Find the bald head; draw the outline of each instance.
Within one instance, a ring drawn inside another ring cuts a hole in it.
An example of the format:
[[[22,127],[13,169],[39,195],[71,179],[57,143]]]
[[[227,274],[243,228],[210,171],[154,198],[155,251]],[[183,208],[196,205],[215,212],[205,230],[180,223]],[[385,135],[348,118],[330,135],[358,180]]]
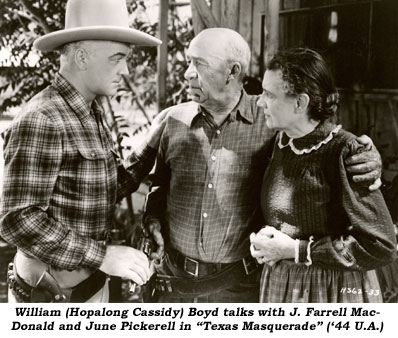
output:
[[[241,79],[248,73],[251,54],[249,46],[243,37],[235,31],[227,28],[210,28],[202,31],[193,39],[190,45],[200,48],[205,48],[212,51],[219,58],[226,62],[239,62],[242,69]]]

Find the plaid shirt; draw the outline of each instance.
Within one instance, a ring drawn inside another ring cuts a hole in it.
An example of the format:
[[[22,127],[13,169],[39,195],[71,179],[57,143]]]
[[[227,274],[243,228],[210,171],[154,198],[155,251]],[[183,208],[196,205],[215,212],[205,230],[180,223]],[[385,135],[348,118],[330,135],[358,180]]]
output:
[[[16,246],[24,252],[60,269],[74,270],[80,267],[97,268],[101,265],[106,248],[103,242],[111,228],[117,195],[124,194],[134,191],[153,166],[156,153],[152,148],[141,149],[141,153],[132,155],[129,159],[128,175],[118,167],[118,159],[113,147],[112,136],[102,121],[100,108],[95,101],[91,107],[68,81],[57,73],[53,84],[31,99],[14,121],[5,134],[4,153],[5,158],[4,181],[0,209],[0,233],[3,238]],[[122,183],[117,172],[124,173]]]
[[[171,110],[161,141],[154,174],[152,176],[152,187],[147,199],[144,220],[147,224],[152,217],[161,220],[163,233],[168,244],[188,257],[207,262],[220,263],[234,262],[249,254],[249,234],[262,226],[262,218],[260,208],[260,187],[271,147],[271,141],[275,133],[266,126],[264,114],[256,106],[257,97],[247,95],[243,90],[240,102],[221,126],[217,126],[210,114],[193,102],[180,105]]]

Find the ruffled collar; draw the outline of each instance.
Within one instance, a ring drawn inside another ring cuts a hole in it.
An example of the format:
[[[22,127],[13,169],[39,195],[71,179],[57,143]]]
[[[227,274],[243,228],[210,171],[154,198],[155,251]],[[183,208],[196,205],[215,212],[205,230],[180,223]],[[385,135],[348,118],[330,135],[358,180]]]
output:
[[[288,147],[297,155],[307,154],[320,148],[323,144],[327,144],[331,139],[332,141],[334,135],[341,129],[341,125],[337,125],[333,123],[325,121],[321,123],[310,133],[300,138],[294,139],[286,135],[283,131],[279,133],[278,138],[278,145],[280,149]]]

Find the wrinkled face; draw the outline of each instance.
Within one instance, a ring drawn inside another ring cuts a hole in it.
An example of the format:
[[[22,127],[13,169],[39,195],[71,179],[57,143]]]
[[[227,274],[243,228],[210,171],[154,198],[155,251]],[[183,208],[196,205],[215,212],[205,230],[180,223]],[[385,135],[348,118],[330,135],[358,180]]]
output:
[[[94,94],[94,96],[101,95],[115,95],[117,90],[118,85],[122,79],[123,74],[127,75],[128,73],[126,59],[130,50],[128,45],[122,43],[107,41],[90,41],[88,54],[88,58],[86,74],[86,86],[90,92]]]
[[[220,101],[222,94],[226,89],[227,85],[227,79],[229,72],[227,57],[224,51],[220,46],[220,44],[210,38],[206,39],[198,35],[191,43],[186,54],[189,66],[184,75],[189,84],[188,93],[190,99],[204,106],[217,105]]]
[[[257,103],[258,106],[264,109],[264,113],[266,118],[266,123],[269,128],[286,131],[296,122],[298,117],[295,113],[296,103],[296,97],[286,95],[286,90],[285,83],[282,78],[282,74],[280,70],[275,71],[271,70],[267,70],[264,75],[263,81],[262,83],[263,91]]]

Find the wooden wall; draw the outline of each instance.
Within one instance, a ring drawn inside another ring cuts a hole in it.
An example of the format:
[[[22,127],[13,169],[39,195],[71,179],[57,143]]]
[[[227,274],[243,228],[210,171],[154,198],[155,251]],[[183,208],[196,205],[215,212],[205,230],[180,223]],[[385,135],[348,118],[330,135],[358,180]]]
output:
[[[394,177],[398,174],[398,91],[379,91],[375,90],[366,92],[355,92],[344,90],[340,90],[341,98],[341,106],[339,112],[339,121],[345,129],[349,130],[357,135],[365,134],[371,137],[374,143],[377,147],[383,159],[383,176],[384,182],[391,182]]]
[[[233,29],[239,32],[247,41],[252,51],[252,60],[249,75],[261,78],[264,70],[264,63],[274,54],[278,47],[278,24],[279,0],[212,0],[209,9],[205,0],[191,0],[192,12],[194,28],[196,34],[205,28],[216,27],[224,27]]]
[[[250,75],[256,77],[261,77],[264,70],[264,65],[269,58],[274,54],[278,47],[278,22],[279,0],[212,0],[212,12],[222,27],[227,27],[237,31],[247,40],[252,52],[252,57],[250,71]]]

